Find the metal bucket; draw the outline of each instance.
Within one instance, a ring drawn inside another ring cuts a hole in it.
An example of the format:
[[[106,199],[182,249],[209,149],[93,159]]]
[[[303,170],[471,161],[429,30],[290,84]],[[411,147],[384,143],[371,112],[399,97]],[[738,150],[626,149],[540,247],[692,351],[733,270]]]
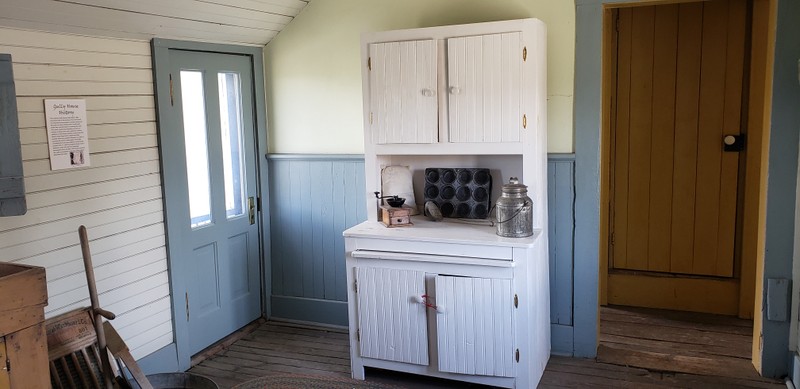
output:
[[[219,386],[212,380],[206,377],[190,373],[160,373],[158,374],[147,375],[147,379],[155,389],[219,389]],[[138,388],[140,387],[133,382],[131,384],[133,388]]]
[[[520,184],[516,177],[511,177],[508,184],[504,185],[501,190],[501,194],[496,203],[497,235],[507,237],[517,238],[530,236],[533,234],[532,227],[532,201],[527,195],[527,186]]]

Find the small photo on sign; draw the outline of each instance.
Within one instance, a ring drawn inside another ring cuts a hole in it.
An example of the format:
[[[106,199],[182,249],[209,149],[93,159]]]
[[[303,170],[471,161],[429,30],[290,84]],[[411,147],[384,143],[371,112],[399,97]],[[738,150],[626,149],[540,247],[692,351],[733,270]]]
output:
[[[78,150],[70,152],[70,157],[71,165],[76,166],[80,166],[84,165],[85,161],[84,162],[83,150]]]

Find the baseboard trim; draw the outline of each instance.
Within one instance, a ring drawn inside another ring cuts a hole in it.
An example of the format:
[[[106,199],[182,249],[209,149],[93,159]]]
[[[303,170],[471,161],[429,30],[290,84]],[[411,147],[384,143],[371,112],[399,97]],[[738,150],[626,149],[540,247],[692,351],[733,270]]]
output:
[[[272,314],[269,320],[287,320],[301,322],[311,322],[343,327],[348,327],[348,314],[346,301],[337,301],[288,296],[276,296],[271,296]]]

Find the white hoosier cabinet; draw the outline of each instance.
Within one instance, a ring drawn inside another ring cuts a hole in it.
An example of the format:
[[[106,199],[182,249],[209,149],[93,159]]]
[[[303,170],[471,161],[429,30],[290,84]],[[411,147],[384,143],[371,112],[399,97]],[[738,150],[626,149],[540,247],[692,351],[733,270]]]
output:
[[[348,285],[349,324],[353,377],[363,379],[365,366],[511,388],[535,388],[543,374],[550,352],[546,174],[546,112],[545,25],[537,19],[518,20],[371,33],[362,36],[366,184],[368,221],[344,231]],[[425,168],[487,168],[492,176],[490,203],[494,204],[504,183],[511,177],[519,177],[533,203],[533,236],[521,238],[498,237],[491,219],[430,221],[424,216],[411,217],[414,225],[390,228],[379,222],[379,202],[372,193],[381,191],[381,173],[386,166],[407,166],[411,172],[416,205],[422,207]]]

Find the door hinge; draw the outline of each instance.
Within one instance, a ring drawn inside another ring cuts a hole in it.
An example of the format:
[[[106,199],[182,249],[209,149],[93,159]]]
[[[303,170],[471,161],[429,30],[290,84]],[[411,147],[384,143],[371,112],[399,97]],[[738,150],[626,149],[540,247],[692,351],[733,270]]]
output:
[[[358,280],[354,281],[354,290],[357,295],[358,292],[358,286],[357,281]]]
[[[523,130],[527,128],[527,118],[526,114],[523,114],[522,121]]]
[[[186,316],[186,320],[189,321],[189,301],[188,292],[186,292],[185,294],[185,298]]]
[[[171,106],[174,106],[174,91],[172,74],[170,72],[169,79],[169,84],[170,102]]]
[[[615,233],[612,232],[610,236],[610,244],[613,246],[615,243]]]
[[[525,47],[527,46],[523,47],[522,56],[524,62],[526,61],[527,57],[527,47]]]
[[[357,341],[360,342],[360,329],[357,329],[356,335],[357,337]]]
[[[519,362],[520,358],[520,352],[518,348],[517,348],[515,352],[515,359],[517,363]]]
[[[516,293],[514,296],[514,307],[517,308],[518,308],[519,302],[518,296]]]
[[[372,71],[371,70],[371,57],[368,57],[367,66],[368,66],[368,70]]]
[[[373,114],[374,113],[370,112],[369,116],[369,120],[370,126],[373,122]]]
[[[11,373],[11,363],[10,359],[7,358],[5,362],[5,370],[8,372],[6,373]]]

